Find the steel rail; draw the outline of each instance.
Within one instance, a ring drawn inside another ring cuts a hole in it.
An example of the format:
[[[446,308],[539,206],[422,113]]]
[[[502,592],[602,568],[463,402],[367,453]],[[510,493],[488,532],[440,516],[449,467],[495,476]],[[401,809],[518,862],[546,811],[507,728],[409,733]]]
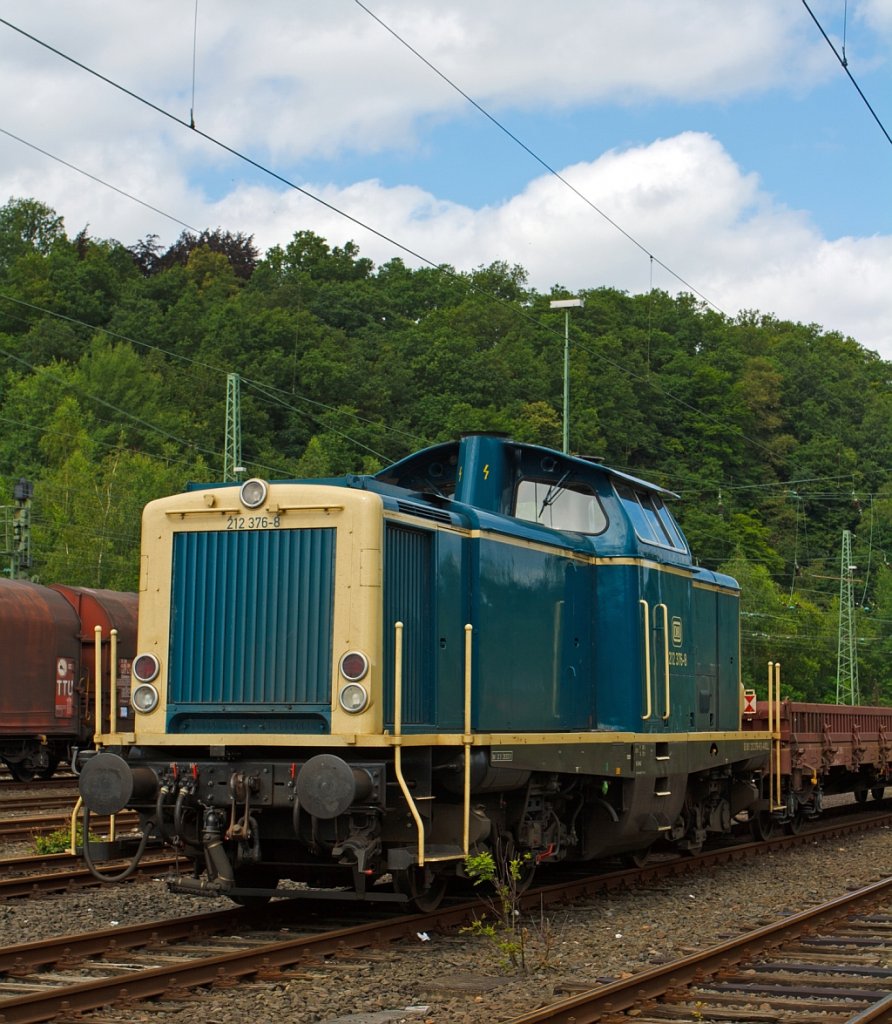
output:
[[[776,946],[819,925],[833,921],[862,906],[873,904],[892,895],[892,878],[887,878],[812,908],[808,909],[673,962],[643,971],[628,978],[603,985],[513,1018],[507,1024],[591,1024],[608,1015],[616,1015],[666,995],[670,991],[728,968],[730,964]],[[881,1020],[890,1010],[890,997],[862,1011],[859,1021]]]

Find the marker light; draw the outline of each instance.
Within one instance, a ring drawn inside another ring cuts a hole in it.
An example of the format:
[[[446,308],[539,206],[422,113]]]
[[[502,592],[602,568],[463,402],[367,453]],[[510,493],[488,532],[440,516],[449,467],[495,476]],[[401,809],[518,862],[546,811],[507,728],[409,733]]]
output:
[[[158,703],[159,697],[157,689],[149,683],[140,683],[133,691],[131,697],[131,704],[136,711],[142,713],[148,713],[154,710]]]
[[[342,687],[339,693],[339,702],[344,711],[353,714],[361,713],[368,705],[369,696],[364,686],[358,683],[349,683]]]
[[[268,485],[262,480],[256,478],[252,478],[244,482],[240,489],[240,498],[241,502],[246,508],[255,509],[262,505],[266,499],[268,491]]]
[[[140,683],[148,683],[155,679],[159,673],[160,669],[160,664],[156,656],[150,653],[137,655],[132,664],[132,674]]]
[[[362,679],[367,673],[369,669],[369,663],[368,659],[362,652],[356,651],[351,651],[342,656],[340,663],[340,673],[345,679],[356,682]]]

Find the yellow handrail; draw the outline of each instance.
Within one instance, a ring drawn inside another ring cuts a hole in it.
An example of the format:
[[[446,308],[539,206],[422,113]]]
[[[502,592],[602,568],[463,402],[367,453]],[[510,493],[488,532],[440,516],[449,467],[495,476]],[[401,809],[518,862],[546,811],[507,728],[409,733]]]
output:
[[[644,599],[639,599],[639,605],[643,607],[644,613],[644,654],[645,676],[645,698],[646,714],[641,716],[644,721],[649,720],[653,714],[651,687],[652,682],[651,677],[650,648],[650,626],[649,607],[648,602]]]
[[[666,603],[661,603],[656,606],[655,611],[663,610],[664,637],[664,659],[665,711],[661,716],[664,721],[669,719],[671,712],[670,677],[669,652],[669,628],[668,609]]]
[[[117,700],[117,645],[118,631],[114,627],[110,632],[110,665],[109,674],[110,682],[109,691],[110,713],[109,736],[113,741],[117,736],[117,717],[118,713]]]
[[[102,628],[99,624],[94,627],[95,698],[94,744],[99,748],[102,729],[102,716],[103,712],[102,703]]]
[[[776,759],[776,801],[779,806],[782,806],[782,787],[781,764],[781,702],[780,693],[781,689],[780,676],[781,664],[777,661],[774,666],[775,670],[775,690],[776,710],[775,719],[777,734],[777,738],[775,755]]]
[[[464,750],[464,792],[463,853],[464,857],[468,858],[470,847],[470,808],[471,786],[471,751],[473,742],[472,729],[472,709],[471,705],[472,693],[472,640],[473,628],[471,624],[466,624],[464,628],[465,634],[465,667],[464,690],[464,731],[462,739]]]
[[[418,829],[418,867],[424,867],[424,841],[425,835],[424,824],[403,774],[402,768],[401,749],[402,680],[403,662],[403,623],[399,621],[395,623],[394,680],[394,729],[393,736],[395,773],[402,792]]]
[[[782,802],[781,745],[780,663],[768,662],[768,692],[767,696],[768,712],[767,724],[771,751],[769,758],[769,798],[772,810],[782,810],[785,806]]]

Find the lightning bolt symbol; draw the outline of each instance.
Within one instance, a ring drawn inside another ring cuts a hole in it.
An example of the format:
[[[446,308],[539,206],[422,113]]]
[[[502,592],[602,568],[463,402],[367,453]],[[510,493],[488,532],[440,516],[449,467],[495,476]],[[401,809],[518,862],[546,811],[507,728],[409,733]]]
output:
[[[485,480],[488,480],[489,472],[489,466],[487,463],[483,468],[483,475]]]

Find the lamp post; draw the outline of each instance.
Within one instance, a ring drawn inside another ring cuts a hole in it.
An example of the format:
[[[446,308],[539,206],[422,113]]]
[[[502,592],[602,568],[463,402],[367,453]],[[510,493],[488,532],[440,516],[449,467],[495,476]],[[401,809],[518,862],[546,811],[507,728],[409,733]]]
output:
[[[577,299],[554,300],[550,301],[550,309],[565,309],[565,334],[563,380],[563,453],[569,453],[569,308],[579,308],[584,306],[584,299],[576,298]]]

